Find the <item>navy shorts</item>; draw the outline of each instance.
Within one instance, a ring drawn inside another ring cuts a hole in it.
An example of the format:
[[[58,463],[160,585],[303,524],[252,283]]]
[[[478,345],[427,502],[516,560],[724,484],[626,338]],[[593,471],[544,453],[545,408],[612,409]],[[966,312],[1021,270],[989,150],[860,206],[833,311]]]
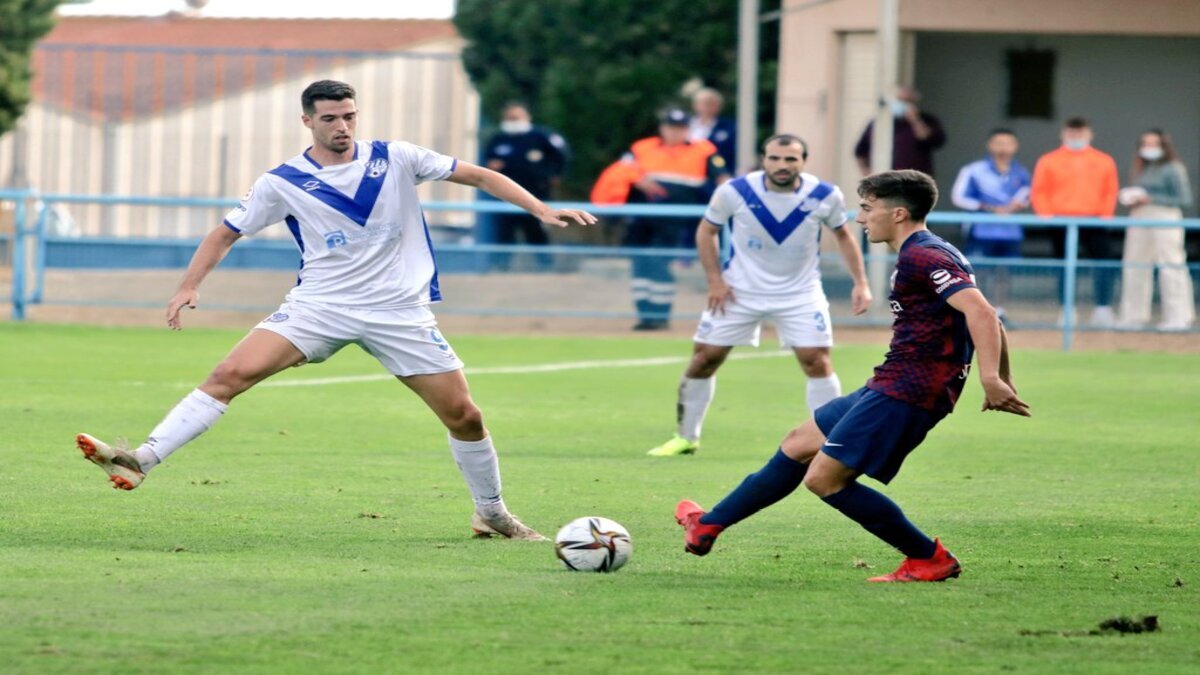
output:
[[[928,410],[863,387],[849,394],[833,400],[815,411],[814,421],[827,440],[820,450],[854,470],[886,484],[897,474],[906,456],[922,442],[929,431],[946,415]]]

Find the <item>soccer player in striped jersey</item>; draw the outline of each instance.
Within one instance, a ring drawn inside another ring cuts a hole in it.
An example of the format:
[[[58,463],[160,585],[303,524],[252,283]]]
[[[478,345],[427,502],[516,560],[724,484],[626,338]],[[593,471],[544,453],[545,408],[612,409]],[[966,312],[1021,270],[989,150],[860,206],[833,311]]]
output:
[[[775,323],[782,348],[791,348],[808,380],[805,397],[811,411],[842,394],[831,358],[833,339],[828,303],[822,286],[819,264],[820,242],[823,229],[830,229],[852,279],[852,309],[856,315],[865,312],[872,300],[857,239],[845,227],[847,219],[842,191],[804,171],[808,147],[800,137],[783,133],[767,140],[763,145],[762,169],[727,182],[716,190],[696,231],[696,247],[708,279],[708,305],[695,332],[693,354],[678,388],[676,433],[671,439],[649,451],[650,456],[692,455],[699,448],[702,423],[716,390],[716,373],[736,345],[758,345],[763,320]],[[719,233],[728,226],[731,254],[723,269],[719,262]]]
[[[929,175],[911,170],[877,173],[859,183],[860,207],[857,218],[872,242],[886,242],[898,255],[889,301],[893,315],[893,338],[884,361],[865,386],[818,409],[812,418],[786,436],[774,456],[707,513],[690,499],[679,502],[674,516],[685,529],[685,551],[705,556],[723,530],[787,496],[802,484],[828,504],[906,556],[897,571],[870,579],[874,582],[941,581],[961,574],[960,562],[940,543],[914,526],[891,499],[857,481],[863,473],[887,485],[897,474],[905,458],[954,407],[966,381],[975,351],[984,394],[983,411],[994,410],[1029,417],[1029,406],[1018,397],[1010,373],[1005,332],[996,312],[976,287],[969,261],[951,245],[927,230],[924,219],[937,200],[937,186]]]
[[[289,229],[301,253],[300,277],[279,308],[255,327],[210,374],[207,380],[175,406],[137,449],[130,451],[111,446],[87,434],[78,434],[77,445],[87,458],[104,470],[115,488],[132,491],[152,468],[214,425],[234,398],[270,376],[292,366],[324,361],[346,345],[358,344],[425,402],[447,429],[451,452],[467,483],[475,505],[471,526],[478,535],[534,540],[545,538],[510,515],[503,501],[497,455],[481,413],[471,398],[460,360],[438,329],[430,305],[441,300],[435,258],[415,187],[425,181],[444,180],[478,188],[527,210],[546,225],[591,224],[596,220],[587,212],[552,209],[503,175],[403,141],[356,141],[357,116],[355,89],[345,83],[325,80],[311,84],[301,95],[302,121],[311,131],[314,145],[261,176],[242,200],[200,244],[176,294],[169,300],[166,319],[171,329],[182,329],[180,310],[198,305],[200,284],[238,240],[281,222]]]

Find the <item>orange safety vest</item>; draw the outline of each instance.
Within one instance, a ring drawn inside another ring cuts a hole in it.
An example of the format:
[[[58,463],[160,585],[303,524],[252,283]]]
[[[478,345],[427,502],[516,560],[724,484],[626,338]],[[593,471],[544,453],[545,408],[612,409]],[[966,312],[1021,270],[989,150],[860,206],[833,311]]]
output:
[[[627,202],[632,185],[644,177],[649,177],[661,183],[671,183],[696,187],[702,186],[708,179],[708,161],[720,162],[719,154],[716,158],[716,147],[707,140],[690,141],[676,146],[665,146],[659,136],[638,140],[631,147],[630,156],[625,157],[606,168],[597,179],[590,196],[592,202],[598,204],[621,204]]]

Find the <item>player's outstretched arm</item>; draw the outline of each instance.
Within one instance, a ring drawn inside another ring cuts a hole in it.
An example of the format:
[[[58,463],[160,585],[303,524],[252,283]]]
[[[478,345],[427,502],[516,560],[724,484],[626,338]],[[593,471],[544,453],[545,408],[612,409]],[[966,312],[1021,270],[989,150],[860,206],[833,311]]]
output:
[[[839,251],[854,282],[851,296],[853,313],[857,315],[865,313],[873,300],[866,274],[862,252],[855,237],[847,230],[851,225],[847,224],[833,231]]]
[[[466,162],[459,161],[452,175],[446,179],[451,182],[481,189],[493,196],[515,205],[527,211],[536,217],[544,224],[560,227],[565,227],[573,221],[583,226],[596,223],[596,218],[586,211],[571,209],[553,209],[535,197],[515,182],[500,173]]]
[[[195,308],[198,302],[200,284],[224,257],[232,246],[242,235],[221,224],[210,232],[199,245],[191,260],[178,289],[169,301],[166,315],[168,326],[174,330],[182,330],[180,312],[184,307]]]
[[[995,410],[1027,417],[1031,416],[1028,404],[1019,399],[1008,378],[1004,377],[1002,372],[1007,373],[1007,361],[1006,338],[996,312],[976,288],[967,288],[951,295],[946,301],[950,306],[963,314],[976,350],[979,375],[986,396],[982,410]]]

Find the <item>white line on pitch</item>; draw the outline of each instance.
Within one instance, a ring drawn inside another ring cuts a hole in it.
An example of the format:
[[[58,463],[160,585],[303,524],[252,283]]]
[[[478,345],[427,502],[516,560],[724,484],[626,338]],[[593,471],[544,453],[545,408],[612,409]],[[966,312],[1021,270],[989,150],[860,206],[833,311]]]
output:
[[[691,356],[672,356],[637,359],[597,360],[511,366],[465,368],[464,373],[469,376],[501,374],[529,374],[591,369],[686,364]],[[389,374],[362,375],[268,381],[261,383],[256,387],[285,387],[316,386],[381,381],[395,379]],[[730,359],[748,359],[771,358],[791,355],[790,351],[779,350],[768,352],[734,353],[730,355]]]

